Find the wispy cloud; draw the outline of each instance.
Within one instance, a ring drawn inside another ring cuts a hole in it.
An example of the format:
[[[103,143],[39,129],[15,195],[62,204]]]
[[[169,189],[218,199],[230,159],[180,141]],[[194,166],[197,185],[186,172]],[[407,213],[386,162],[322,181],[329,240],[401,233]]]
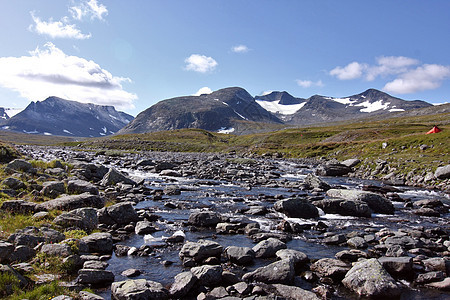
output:
[[[251,50],[245,45],[236,45],[238,46],[234,46],[231,48],[232,52],[239,53],[245,53]]]
[[[312,86],[319,87],[323,87],[324,85],[322,81],[320,80],[313,82],[315,81],[307,80],[296,80],[297,84],[302,87],[305,88],[314,87]]]
[[[70,7],[69,11],[74,19],[79,20],[86,18],[104,20],[104,16],[108,15],[108,11],[105,5],[101,4],[96,0],[84,0],[77,5]]]
[[[210,72],[214,70],[217,66],[219,64],[211,57],[206,56],[197,54],[192,54],[192,55],[185,59],[186,66],[185,67],[186,70],[195,71],[195,72],[204,73]]]
[[[208,87],[204,87],[200,88],[195,94],[192,95],[195,96],[199,96],[203,94],[211,94],[213,91]]]
[[[31,12],[31,15],[34,22],[29,28],[30,30],[42,35],[47,35],[53,38],[83,39],[89,39],[91,36],[91,34],[85,34],[80,31],[75,24],[67,24],[67,18],[64,18],[60,21],[54,21],[51,19],[48,21],[43,21],[38,17],[35,16],[34,12]]]
[[[43,49],[37,48],[28,56],[16,57],[0,57],[0,86],[16,91],[23,97],[32,100],[41,100],[51,96],[56,96],[67,99],[104,105],[113,105],[120,109],[133,108],[133,100],[137,99],[137,95],[123,90],[122,82],[131,82],[130,78],[116,77],[93,61],[75,56],[68,55],[51,43],[46,43]]]
[[[450,66],[434,64],[421,64],[420,60],[402,56],[382,56],[375,59],[377,64],[371,65],[366,63],[352,62],[344,67],[339,66],[331,70],[329,74],[336,77],[341,80],[348,80],[362,78],[368,81],[372,81],[378,78],[384,79],[388,81],[385,85],[383,89],[388,92],[403,94],[435,89],[441,86],[444,80],[450,78]]]

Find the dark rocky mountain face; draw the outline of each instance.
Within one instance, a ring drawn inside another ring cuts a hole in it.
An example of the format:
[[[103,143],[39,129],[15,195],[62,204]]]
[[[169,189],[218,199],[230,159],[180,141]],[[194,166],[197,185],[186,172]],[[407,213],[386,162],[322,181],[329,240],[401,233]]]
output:
[[[43,101],[32,102],[21,112],[11,118],[3,124],[3,129],[28,133],[50,135],[85,137],[96,137],[108,135],[115,133],[133,120],[132,116],[125,113],[116,111],[115,107],[81,103],[74,101],[65,100],[57,97],[50,97]]]
[[[212,131],[217,131],[222,129],[231,128],[236,120],[245,120],[257,122],[282,123],[282,121],[256,103],[251,95],[242,88],[233,87],[219,90],[210,94],[205,94],[198,96],[193,96],[179,97],[161,101],[142,112],[129,124],[122,129],[119,133],[140,133],[187,128],[199,128]]]
[[[256,95],[255,100],[260,100],[273,102],[274,101],[278,101],[278,104],[284,105],[288,105],[299,104],[306,101],[306,99],[301,98],[297,98],[291,95],[285,91],[281,92],[274,91],[269,94],[261,96],[257,96]]]
[[[0,125],[2,125],[10,118],[5,110],[5,108],[1,107],[0,108]]]

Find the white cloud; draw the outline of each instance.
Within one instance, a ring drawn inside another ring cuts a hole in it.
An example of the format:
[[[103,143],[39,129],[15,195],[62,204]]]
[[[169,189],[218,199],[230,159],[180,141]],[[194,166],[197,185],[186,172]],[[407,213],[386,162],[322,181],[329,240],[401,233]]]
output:
[[[366,79],[370,81],[374,80],[377,76],[385,76],[395,74],[399,74],[403,73],[407,71],[409,67],[416,65],[420,63],[418,60],[402,56],[380,56],[377,60],[378,65],[367,67]]]
[[[200,88],[195,94],[192,95],[195,96],[199,96],[203,94],[211,94],[213,91],[208,87],[204,87]]]
[[[69,8],[69,12],[71,13],[73,18],[77,20],[81,20],[85,18],[85,17],[89,17],[91,19],[95,19],[104,20],[104,16],[108,15],[108,11],[105,5],[101,4],[98,3],[97,0],[83,0],[79,5],[75,6]]]
[[[236,53],[245,53],[249,51],[250,50],[247,46],[243,45],[239,45],[232,47],[232,49],[231,50]]]
[[[192,71],[203,73],[209,72],[214,70],[218,64],[212,57],[208,57],[203,55],[193,54],[191,56],[185,59],[185,63],[187,64],[185,68]]]
[[[407,71],[394,80],[388,83],[384,86],[384,90],[388,92],[400,93],[401,94],[412,93],[427,90],[435,89],[441,86],[442,83],[445,79],[450,78],[450,66],[445,66],[434,64],[425,64],[420,66],[415,69]]]
[[[38,33],[39,34],[47,35],[53,38],[58,38],[81,39],[87,39],[91,37],[91,34],[84,34],[77,28],[75,24],[67,24],[67,18],[64,18],[60,21],[54,21],[51,19],[47,22],[41,20],[38,16],[37,18],[32,11],[31,15],[35,24],[34,25],[30,25],[29,29]]]
[[[363,64],[361,64],[357,62],[353,62],[344,67],[337,67],[330,71],[329,74],[336,77],[341,80],[347,80],[359,78],[362,76],[364,70],[367,66]]]
[[[15,57],[0,57],[0,86],[16,91],[23,97],[32,100],[42,100],[50,96],[57,96],[65,99],[88,103],[93,103],[103,105],[113,105],[120,109],[133,108],[133,100],[137,99],[137,95],[126,91],[122,87],[122,82],[130,82],[130,78],[116,77],[93,61],[75,56],[68,55],[51,43],[46,43],[44,49],[36,48],[29,56]]]
[[[302,87],[304,88],[308,88],[313,86],[322,87],[324,86],[323,82],[320,80],[319,80],[315,82],[308,80],[296,80],[297,84]]]

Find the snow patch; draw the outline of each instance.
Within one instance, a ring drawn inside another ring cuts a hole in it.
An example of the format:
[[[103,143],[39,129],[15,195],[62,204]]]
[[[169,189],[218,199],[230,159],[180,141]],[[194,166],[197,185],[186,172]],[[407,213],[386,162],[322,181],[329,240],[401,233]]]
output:
[[[371,103],[368,101],[363,102],[355,105],[356,106],[362,106],[366,108],[360,109],[361,112],[366,112],[368,113],[376,111],[383,109],[384,110],[388,109],[389,107],[390,102],[383,103],[383,101],[381,100],[379,100],[372,103]]]
[[[349,99],[351,98],[336,98],[328,97],[324,99],[332,100],[339,103],[346,105],[350,105],[351,106],[357,101],[353,100]]]
[[[5,108],[5,111],[10,118],[14,116],[24,110],[22,109],[24,108]]]
[[[104,127],[102,129],[104,133],[107,133],[107,129],[108,128]]]
[[[2,129],[5,130],[9,129],[11,127],[9,126],[3,126]]]
[[[69,131],[65,129],[64,128],[63,132],[69,134],[73,135],[74,134]]]
[[[229,134],[235,131],[235,128],[229,128],[223,127],[221,128],[217,131],[218,133]]]
[[[29,131],[23,130],[24,133],[31,134],[38,134],[39,132],[35,130],[33,131]]]
[[[390,112],[402,112],[406,110],[402,109],[399,109],[393,108],[388,111]]]
[[[255,100],[262,108],[273,113],[277,113],[285,115],[291,115],[295,113],[303,107],[306,103],[307,102],[305,102],[298,104],[291,104],[289,105],[279,104],[280,101],[271,101]]]
[[[49,136],[54,135],[51,133],[45,132],[42,134]]]

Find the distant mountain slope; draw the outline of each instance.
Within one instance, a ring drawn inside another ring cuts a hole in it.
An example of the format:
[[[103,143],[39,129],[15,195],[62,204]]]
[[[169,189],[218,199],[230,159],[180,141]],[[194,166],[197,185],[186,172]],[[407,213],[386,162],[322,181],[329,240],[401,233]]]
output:
[[[31,102],[25,109],[8,120],[3,125],[3,129],[21,132],[38,134],[68,136],[87,137],[96,137],[113,134],[118,131],[132,120],[132,116],[125,113],[116,111],[115,107],[81,103],[74,101],[65,100],[57,97],[50,97],[43,101]]]
[[[212,131],[218,131],[233,128],[234,120],[245,120],[258,122],[279,123],[283,122],[255,102],[253,97],[244,89],[236,87],[232,87],[219,90],[210,94],[205,94],[198,96],[190,96],[180,97],[164,100],[159,102],[142,112],[129,124],[122,129],[119,133],[140,133],[187,128],[199,128]]]
[[[10,117],[8,115],[5,109],[6,108],[0,107],[0,125],[4,124]]]

